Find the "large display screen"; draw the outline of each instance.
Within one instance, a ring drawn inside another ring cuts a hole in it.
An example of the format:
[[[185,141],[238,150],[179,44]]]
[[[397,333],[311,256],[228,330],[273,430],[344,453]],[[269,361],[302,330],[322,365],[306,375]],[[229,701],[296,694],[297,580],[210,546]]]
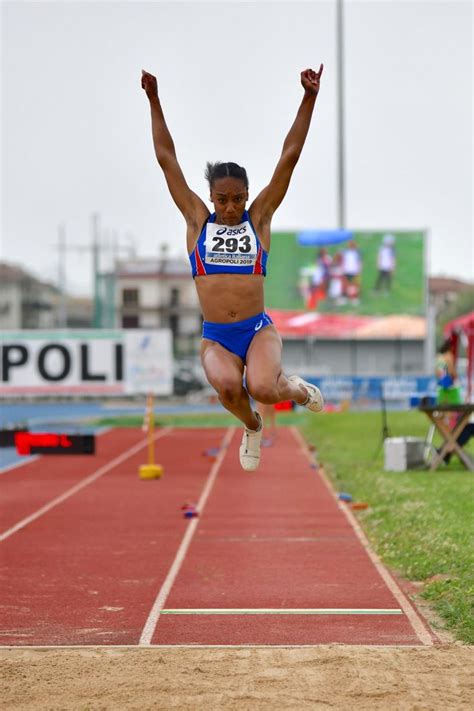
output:
[[[425,248],[426,236],[423,231],[355,231],[342,231],[273,232],[272,237],[265,291],[266,307],[272,309],[283,309],[310,312],[379,316],[395,314],[425,316]]]

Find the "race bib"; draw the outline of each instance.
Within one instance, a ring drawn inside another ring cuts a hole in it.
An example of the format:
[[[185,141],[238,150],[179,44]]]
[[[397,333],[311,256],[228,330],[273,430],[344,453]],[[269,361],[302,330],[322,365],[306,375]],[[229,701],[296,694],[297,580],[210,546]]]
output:
[[[212,265],[251,266],[255,264],[257,256],[257,239],[248,221],[235,226],[225,226],[214,223],[208,223],[206,228],[205,251],[205,262]]]

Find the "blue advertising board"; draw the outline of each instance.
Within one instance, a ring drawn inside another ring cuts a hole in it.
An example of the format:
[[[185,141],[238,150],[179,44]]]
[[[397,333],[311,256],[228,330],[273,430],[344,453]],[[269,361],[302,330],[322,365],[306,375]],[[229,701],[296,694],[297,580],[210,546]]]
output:
[[[327,402],[340,402],[346,400],[353,402],[380,401],[382,397],[389,402],[403,402],[408,405],[412,396],[436,396],[436,381],[434,377],[421,376],[405,377],[361,377],[339,376],[324,376],[322,377],[310,377],[304,378],[319,387]]]

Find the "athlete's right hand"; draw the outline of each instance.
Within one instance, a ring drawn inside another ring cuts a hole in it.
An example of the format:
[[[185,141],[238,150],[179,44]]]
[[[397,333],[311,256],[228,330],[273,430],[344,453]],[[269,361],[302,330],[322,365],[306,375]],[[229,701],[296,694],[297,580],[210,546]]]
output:
[[[301,72],[301,82],[303,87],[307,93],[317,96],[319,91],[320,85],[320,81],[324,66],[322,63],[317,73],[312,69],[307,69]]]
[[[142,70],[141,86],[145,91],[148,97],[149,98],[156,97],[158,92],[157,85],[157,81],[156,77],[149,73],[144,70]]]

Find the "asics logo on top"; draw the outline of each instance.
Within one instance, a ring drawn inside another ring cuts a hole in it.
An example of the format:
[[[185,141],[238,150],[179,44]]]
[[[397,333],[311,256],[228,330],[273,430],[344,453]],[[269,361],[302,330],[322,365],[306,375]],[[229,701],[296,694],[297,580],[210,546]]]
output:
[[[217,230],[215,234],[220,236],[221,235],[226,234],[229,236],[240,234],[242,234],[246,232],[246,226],[241,227],[237,228],[232,228],[222,227]]]
[[[255,325],[254,330],[257,331],[261,329],[263,324],[263,320],[261,320]]]

